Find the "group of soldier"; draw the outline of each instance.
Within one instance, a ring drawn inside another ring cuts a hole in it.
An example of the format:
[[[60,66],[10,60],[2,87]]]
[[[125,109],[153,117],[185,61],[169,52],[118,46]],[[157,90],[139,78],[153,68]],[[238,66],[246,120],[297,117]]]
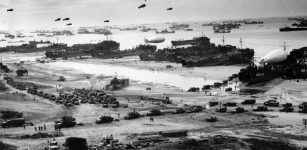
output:
[[[47,129],[45,124],[42,126],[36,126],[34,127],[35,131],[46,131]]]

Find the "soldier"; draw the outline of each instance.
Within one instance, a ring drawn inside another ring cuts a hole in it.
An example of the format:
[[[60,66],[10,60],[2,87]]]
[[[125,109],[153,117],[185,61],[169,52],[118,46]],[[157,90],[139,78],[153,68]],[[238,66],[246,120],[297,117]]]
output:
[[[34,128],[37,133],[37,127],[35,126]]]
[[[46,125],[44,123],[44,129],[46,132]]]

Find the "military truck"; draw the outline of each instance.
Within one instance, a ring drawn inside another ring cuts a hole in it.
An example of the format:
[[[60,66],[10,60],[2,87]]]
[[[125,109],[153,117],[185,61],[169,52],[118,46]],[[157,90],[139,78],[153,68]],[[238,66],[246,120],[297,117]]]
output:
[[[22,127],[25,123],[25,119],[23,118],[15,118],[13,119],[7,120],[7,121],[1,124],[1,127],[5,128],[10,127]]]
[[[18,118],[22,118],[23,114],[23,113],[18,112],[14,111],[1,111],[0,113],[2,114],[1,118],[4,119]]]
[[[245,112],[245,109],[242,107],[238,107],[236,108],[231,112],[234,113],[241,113]]]
[[[65,116],[63,117],[61,118],[63,119],[55,121],[55,124],[62,128],[65,127],[72,127],[76,125],[76,120],[75,122],[76,119],[72,117]]]
[[[131,112],[130,112],[123,118],[126,120],[136,119],[142,116],[137,112],[135,111]]]
[[[307,113],[307,107],[305,107],[303,108],[298,112],[303,113]]]
[[[268,108],[265,106],[258,106],[257,108],[252,111],[268,111]]]
[[[235,102],[228,102],[222,105],[224,106],[228,106],[232,107],[237,106],[237,103]]]
[[[240,103],[243,105],[248,105],[246,104],[252,105],[256,103],[256,100],[254,99],[247,99],[242,102]]]
[[[165,104],[172,104],[172,101],[168,98],[170,97],[164,97],[166,98],[162,100],[162,103]]]
[[[181,108],[176,108],[178,109],[174,109],[176,110],[172,113],[175,114],[182,114],[186,112],[185,109]]]
[[[227,112],[227,107],[220,107],[222,108],[218,108],[217,107],[216,112],[224,113]]]
[[[94,122],[97,124],[107,123],[111,123],[113,121],[113,117],[109,116],[101,116]]]
[[[303,102],[299,105],[299,109],[307,108],[307,102]]]
[[[278,111],[283,112],[293,112],[294,110],[294,108],[292,107],[284,107]]]
[[[210,108],[211,107],[215,106],[219,104],[219,102],[215,101],[210,101],[209,104]]]
[[[59,150],[58,142],[54,139],[51,141],[50,142],[48,148],[48,150]]]
[[[264,103],[265,106],[278,107],[279,106],[279,102],[276,101],[278,100],[269,100],[265,102]]]

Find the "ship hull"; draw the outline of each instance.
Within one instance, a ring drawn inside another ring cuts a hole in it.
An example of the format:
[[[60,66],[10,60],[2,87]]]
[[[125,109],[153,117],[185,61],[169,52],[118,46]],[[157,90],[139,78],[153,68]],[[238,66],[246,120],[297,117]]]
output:
[[[285,32],[298,31],[306,31],[307,29],[307,28],[280,28],[279,32],[280,31],[281,32]]]

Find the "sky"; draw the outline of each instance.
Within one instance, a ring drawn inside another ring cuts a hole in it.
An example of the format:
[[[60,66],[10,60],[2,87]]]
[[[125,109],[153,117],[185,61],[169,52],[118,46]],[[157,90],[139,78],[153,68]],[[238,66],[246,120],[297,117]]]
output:
[[[152,23],[183,21],[217,20],[224,19],[258,18],[267,17],[294,16],[307,15],[307,0],[145,0],[119,0],[0,0],[0,30],[6,27],[17,29],[33,29],[56,28],[65,27],[65,22],[53,22],[57,18],[69,17],[74,26],[82,26],[105,25],[104,20],[110,20],[110,25],[115,24],[129,24]],[[146,2],[146,7],[138,10],[138,6]],[[14,8],[14,12],[6,12],[10,8]],[[166,11],[170,7],[174,9],[171,11]]]

